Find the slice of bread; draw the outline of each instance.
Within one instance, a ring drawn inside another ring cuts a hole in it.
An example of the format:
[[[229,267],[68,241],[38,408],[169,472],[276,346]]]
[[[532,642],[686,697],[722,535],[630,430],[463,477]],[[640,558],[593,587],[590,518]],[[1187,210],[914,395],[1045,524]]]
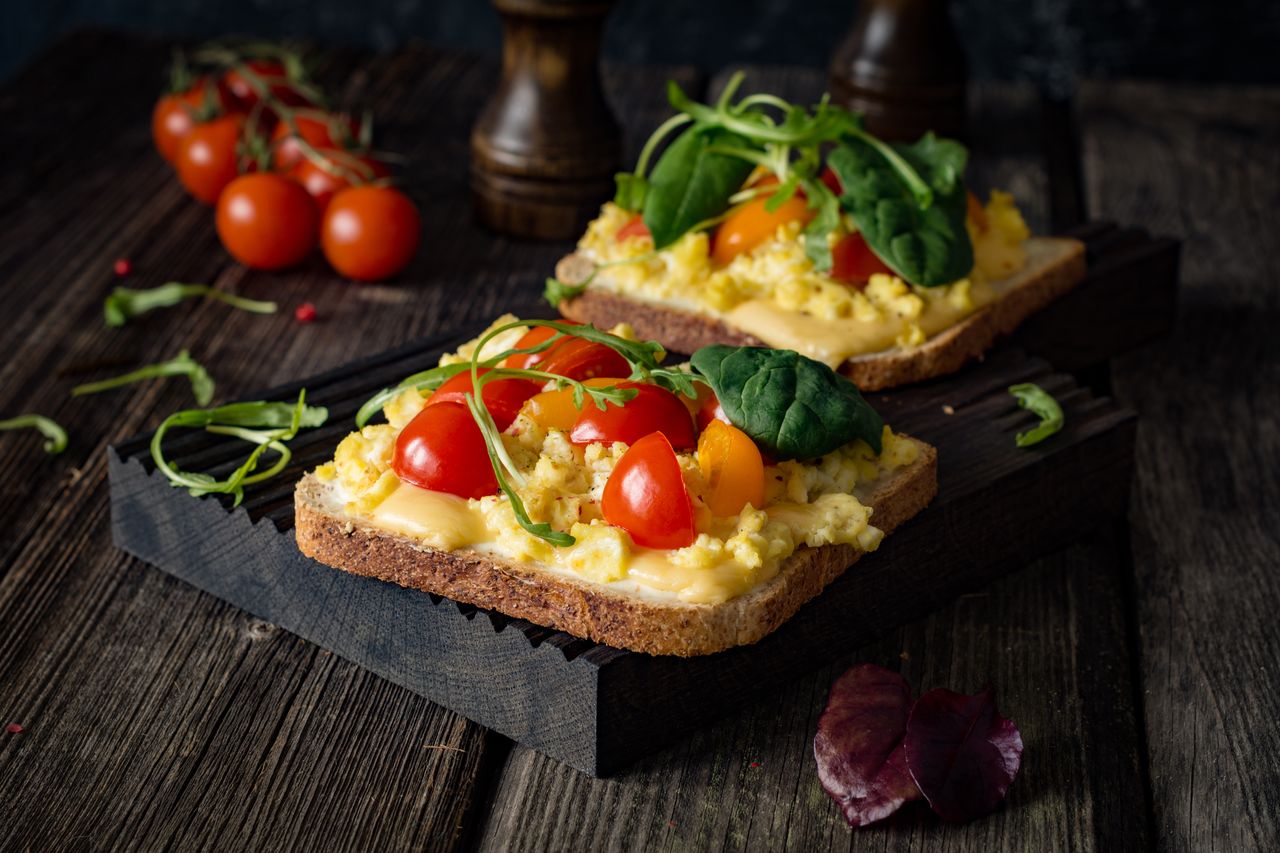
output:
[[[701,656],[758,641],[775,630],[858,559],[860,552],[847,544],[798,549],[783,565],[778,574],[755,590],[720,604],[692,604],[631,594],[531,564],[510,562],[470,550],[442,551],[346,515],[333,488],[309,473],[298,483],[295,493],[297,543],[302,553],[332,567],[469,603],[616,647],[658,655]],[[872,523],[887,534],[925,507],[937,492],[935,449],[916,440],[921,452],[912,464],[885,477],[864,501],[873,508]]]
[[[1085,274],[1085,246],[1080,241],[1068,238],[1032,237],[1027,244],[1027,266],[1002,284],[1000,297],[917,347],[899,347],[855,357],[841,365],[839,370],[864,391],[877,391],[952,373],[990,348],[996,339],[1010,333],[1028,317],[1074,287]],[[672,351],[688,353],[710,344],[764,346],[762,341],[730,326],[718,318],[623,296],[605,287],[591,287],[581,295],[558,306],[565,317],[609,328],[620,322],[630,323],[639,337],[655,339]],[[594,268],[590,260],[576,253],[561,260],[556,269],[557,277],[568,285],[583,282]]]

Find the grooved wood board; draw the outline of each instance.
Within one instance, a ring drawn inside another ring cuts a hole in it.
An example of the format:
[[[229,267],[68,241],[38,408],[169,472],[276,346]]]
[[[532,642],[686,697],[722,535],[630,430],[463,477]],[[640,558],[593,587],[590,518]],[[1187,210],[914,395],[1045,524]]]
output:
[[[1107,526],[1125,507],[1132,453],[1133,417],[1014,347],[1003,347],[958,376],[900,391],[873,395],[872,402],[894,428],[935,444],[940,454],[939,498],[772,635],[758,644],[698,658],[679,659],[626,652],[435,596],[324,567],[298,553],[292,537],[292,482],[331,455],[361,403],[376,390],[434,363],[463,338],[410,345],[259,396],[264,399],[289,399],[306,386],[309,402],[330,407],[330,422],[295,438],[291,464],[277,480],[249,489],[241,507],[231,511],[229,496],[194,499],[153,471],[145,435],[111,450],[110,470],[114,542],[132,554],[509,737],[593,775],[606,774],[760,695],[1018,565]],[[1015,448],[1013,434],[1036,421],[1006,393],[1011,384],[1036,381],[1063,404],[1067,425],[1059,435],[1032,451]],[[243,444],[199,431],[166,442],[166,455],[178,468],[226,476],[244,454]]]

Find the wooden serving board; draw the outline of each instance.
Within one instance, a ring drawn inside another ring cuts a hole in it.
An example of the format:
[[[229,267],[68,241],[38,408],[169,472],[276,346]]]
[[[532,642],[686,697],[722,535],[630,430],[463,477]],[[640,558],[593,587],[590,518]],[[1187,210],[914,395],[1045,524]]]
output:
[[[309,402],[330,407],[330,423],[296,438],[291,466],[282,476],[248,491],[244,503],[234,510],[223,496],[194,499],[155,472],[144,435],[109,450],[113,537],[117,546],[211,593],[484,725],[593,775],[603,775],[837,656],[1038,556],[1084,536],[1109,533],[1125,512],[1132,464],[1135,416],[1013,343],[953,377],[869,397],[890,425],[938,446],[939,497],[764,642],[692,660],[625,652],[446,599],[328,568],[300,555],[293,540],[292,485],[302,473],[329,458],[340,439],[352,429],[354,412],[371,393],[431,364],[469,335],[409,345],[252,398],[291,399],[306,386]],[[1135,232],[1103,227],[1082,234],[1090,241],[1092,272],[1078,294],[1091,295],[1092,313],[1064,303],[1085,327],[1107,316],[1101,301],[1133,305],[1138,290],[1150,294],[1151,310],[1128,326],[1129,335],[1098,329],[1098,341],[1134,344],[1159,331],[1172,297],[1178,247]],[[1018,449],[1012,436],[1035,422],[1006,392],[1009,384],[1036,381],[1057,397],[1067,415],[1064,431],[1033,449]],[[168,455],[183,469],[228,473],[243,453],[243,444],[192,431],[166,442]],[[1039,343],[1074,354],[1073,368],[1093,367],[1112,352],[1072,337],[1065,322]]]

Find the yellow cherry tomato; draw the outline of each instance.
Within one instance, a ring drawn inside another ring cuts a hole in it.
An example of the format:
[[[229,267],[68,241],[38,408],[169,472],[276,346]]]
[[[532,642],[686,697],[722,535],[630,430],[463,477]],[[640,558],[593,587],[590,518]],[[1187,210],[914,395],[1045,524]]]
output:
[[[572,388],[539,392],[525,402],[522,411],[538,424],[548,429],[556,429],[567,432],[572,428],[581,412],[574,404]],[[604,387],[618,384],[627,380],[619,378],[610,378],[599,377],[584,380],[584,384],[591,387]],[[584,401],[584,405],[593,405],[588,401]]]
[[[754,442],[738,428],[719,420],[712,420],[701,435],[697,450],[699,467],[708,486],[704,501],[715,517],[737,516],[748,503],[757,508],[762,507],[764,502],[765,476],[762,456]]]
[[[813,218],[814,212],[808,208],[808,202],[797,193],[780,205],[776,211],[766,210],[767,196],[759,197],[745,203],[734,210],[716,231],[712,253],[713,261],[722,266],[727,265],[739,254],[748,252],[774,236],[779,226],[796,221],[806,224]]]

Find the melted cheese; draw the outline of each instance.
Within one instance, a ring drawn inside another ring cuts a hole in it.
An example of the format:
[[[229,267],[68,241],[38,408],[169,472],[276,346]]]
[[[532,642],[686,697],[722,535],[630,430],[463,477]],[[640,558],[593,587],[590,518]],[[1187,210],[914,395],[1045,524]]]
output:
[[[419,540],[432,547],[442,550],[454,550],[464,546],[477,548],[492,538],[481,514],[466,499],[442,492],[429,491],[401,482],[392,492],[373,509],[370,517],[383,528]]]

